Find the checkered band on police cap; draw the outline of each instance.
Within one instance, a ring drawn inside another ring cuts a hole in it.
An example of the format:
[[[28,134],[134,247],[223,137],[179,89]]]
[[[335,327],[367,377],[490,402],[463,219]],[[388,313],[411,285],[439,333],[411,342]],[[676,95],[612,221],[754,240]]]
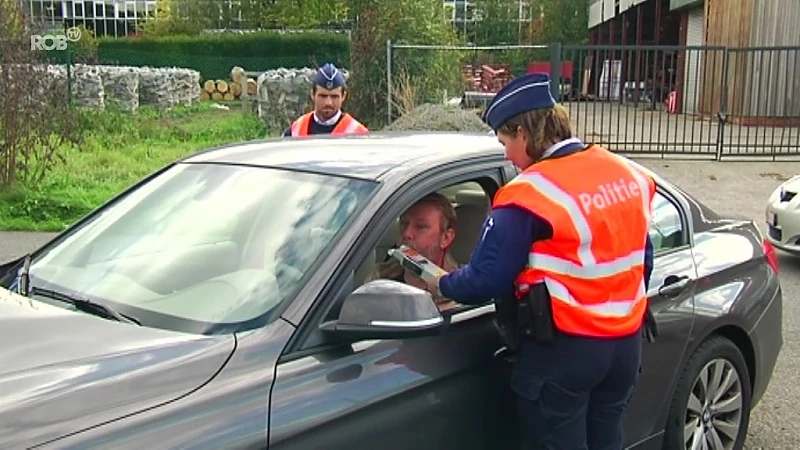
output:
[[[483,115],[483,121],[489,125],[494,131],[510,119],[522,113],[534,110],[553,107],[556,102],[552,95],[549,77],[547,73],[533,73],[516,78],[500,90],[493,98]]]

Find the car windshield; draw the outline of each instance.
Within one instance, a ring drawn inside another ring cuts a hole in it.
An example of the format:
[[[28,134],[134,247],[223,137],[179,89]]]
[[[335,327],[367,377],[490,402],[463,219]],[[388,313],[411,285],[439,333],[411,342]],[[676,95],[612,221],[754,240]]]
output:
[[[171,167],[104,208],[89,220],[79,225],[37,254],[30,267],[30,285],[89,298],[140,320],[143,325],[185,332],[216,334],[255,328],[274,319],[272,312],[283,302],[290,301],[312,267],[363,204],[376,186],[375,182],[277,169],[208,164],[179,164]]]

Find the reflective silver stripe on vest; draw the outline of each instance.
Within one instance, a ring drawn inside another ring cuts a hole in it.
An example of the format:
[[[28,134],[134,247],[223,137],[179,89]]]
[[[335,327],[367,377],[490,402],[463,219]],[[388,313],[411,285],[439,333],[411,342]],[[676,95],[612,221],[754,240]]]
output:
[[[292,136],[298,136],[299,132],[300,124],[302,121],[302,117],[293,122],[291,126],[291,130],[290,132]]]
[[[595,279],[608,277],[623,273],[629,270],[636,265],[643,264],[645,255],[645,250],[637,250],[626,255],[607,262],[597,262],[593,265],[583,266],[569,260],[563,258],[559,258],[552,255],[539,253],[529,253],[529,267],[554,273],[587,279]]]
[[[595,264],[595,258],[591,251],[592,237],[592,232],[586,220],[574,198],[562,190],[539,173],[522,173],[509,183],[527,183],[555,203],[562,205],[568,212],[578,233],[580,242],[577,254],[582,264],[587,265],[591,265]]]
[[[607,262],[598,263],[590,248],[593,239],[593,235],[586,219],[573,197],[559,188],[540,174],[536,173],[520,174],[513,182],[526,182],[549,199],[562,205],[566,209],[579,236],[580,240],[578,255],[580,264],[567,259],[548,254],[533,252],[529,254],[529,267],[537,269],[587,279],[594,279],[612,276],[629,270],[636,265],[643,264],[645,252],[643,241],[641,249]],[[649,185],[646,179],[636,168],[631,166],[627,161],[612,153],[632,176],[639,187],[646,228],[650,227],[650,216]]]
[[[616,154],[609,152],[625,167],[635,180],[639,187],[641,194],[642,207],[646,222],[648,230],[651,223],[651,202],[649,197],[650,189],[649,184],[644,174],[637,168],[633,166],[631,162]],[[648,196],[643,194],[648,193]]]
[[[552,299],[559,301],[570,306],[582,309],[598,315],[604,315],[610,317],[625,317],[631,313],[637,302],[645,298],[646,294],[643,281],[639,286],[636,299],[610,299],[603,303],[590,305],[579,303],[570,293],[565,285],[551,278],[545,277],[544,282]]]
[[[359,122],[352,118],[351,117],[350,122],[343,132],[344,133],[352,133],[356,131],[359,125]]]

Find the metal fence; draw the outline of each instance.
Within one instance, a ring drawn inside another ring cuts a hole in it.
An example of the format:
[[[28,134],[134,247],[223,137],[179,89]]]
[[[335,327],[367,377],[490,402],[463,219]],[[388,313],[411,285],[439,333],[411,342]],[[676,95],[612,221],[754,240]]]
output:
[[[479,113],[497,90],[514,77],[528,72],[550,72],[554,95],[568,108],[577,134],[587,141],[602,144],[616,152],[634,155],[678,155],[720,160],[735,157],[767,157],[774,159],[800,156],[800,75],[800,47],[729,48],[718,46],[611,46],[563,45],[474,47],[403,45],[387,43],[387,101],[390,119],[395,117],[392,105],[397,94],[398,68],[402,68],[407,60],[418,58],[421,52],[446,54],[445,59],[458,62],[462,89],[456,95],[460,104]]]

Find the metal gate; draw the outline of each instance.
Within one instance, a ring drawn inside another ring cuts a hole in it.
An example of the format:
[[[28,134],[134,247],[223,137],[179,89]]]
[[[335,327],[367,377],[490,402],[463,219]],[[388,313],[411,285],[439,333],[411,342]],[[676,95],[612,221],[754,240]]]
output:
[[[463,71],[472,79],[464,81],[464,97],[492,97],[492,92],[475,92],[475,70],[492,71],[502,66],[514,76],[533,71],[549,71],[554,82],[554,93],[569,110],[577,133],[584,140],[601,144],[619,153],[662,156],[673,155],[719,160],[740,157],[777,158],[800,157],[800,76],[794,76],[800,69],[800,47],[729,48],[718,46],[618,46],[599,45],[561,46],[512,46],[464,47],[399,45],[387,42],[388,83],[387,98],[391,116],[392,68],[417,52],[456,51]],[[701,42],[703,36],[690,33],[689,42]],[[689,22],[703,19],[699,14]]]

